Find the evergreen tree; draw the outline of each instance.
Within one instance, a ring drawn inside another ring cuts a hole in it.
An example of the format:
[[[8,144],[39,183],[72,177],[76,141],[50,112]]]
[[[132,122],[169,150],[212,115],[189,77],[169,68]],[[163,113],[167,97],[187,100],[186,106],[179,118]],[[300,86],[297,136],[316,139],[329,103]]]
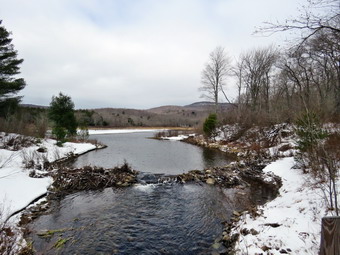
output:
[[[214,112],[212,115],[211,113],[205,121],[203,125],[203,130],[205,134],[207,137],[211,137],[213,134],[217,126],[217,116]]]
[[[52,131],[59,141],[63,142],[66,136],[71,136],[76,135],[77,131],[77,124],[76,119],[74,113],[74,104],[70,96],[64,95],[60,92],[58,96],[53,96],[51,101],[48,115],[50,120],[54,122],[54,126]]]
[[[26,84],[23,78],[17,78],[16,75],[20,73],[19,70],[19,66],[23,61],[23,59],[17,59],[18,55],[12,43],[12,39],[9,37],[11,33],[7,31],[5,27],[1,26],[2,21],[0,19],[0,117],[5,117],[12,113],[17,106],[20,101],[21,97],[19,96],[15,96],[18,92],[24,88]]]

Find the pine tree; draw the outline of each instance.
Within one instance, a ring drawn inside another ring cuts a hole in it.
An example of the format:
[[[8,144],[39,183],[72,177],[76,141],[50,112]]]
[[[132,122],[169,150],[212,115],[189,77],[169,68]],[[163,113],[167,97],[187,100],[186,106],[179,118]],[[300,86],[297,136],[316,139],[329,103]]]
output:
[[[49,110],[48,115],[50,120],[54,122],[54,126],[52,132],[56,136],[57,140],[63,142],[66,136],[71,136],[76,135],[77,131],[77,122],[74,113],[74,104],[70,96],[65,95],[60,92],[58,96],[53,96],[51,101]]]
[[[19,66],[23,61],[23,59],[18,59],[18,55],[12,43],[12,39],[9,37],[11,33],[7,31],[5,27],[1,26],[2,21],[0,19],[0,117],[5,117],[12,113],[17,106],[21,99],[21,97],[15,95],[24,88],[26,84],[23,78],[17,78],[16,75],[20,73],[19,70]]]

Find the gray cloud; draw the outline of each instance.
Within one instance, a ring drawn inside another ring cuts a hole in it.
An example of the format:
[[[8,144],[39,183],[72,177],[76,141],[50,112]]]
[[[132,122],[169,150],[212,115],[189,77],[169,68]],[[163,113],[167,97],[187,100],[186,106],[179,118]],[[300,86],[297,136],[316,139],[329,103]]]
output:
[[[260,0],[256,1],[248,0],[171,0],[167,1],[145,0],[96,0],[53,0],[49,1],[39,0],[0,0],[0,16],[5,27],[13,33],[13,42],[21,57],[25,60],[22,66],[22,76],[27,80],[27,86],[23,91],[24,103],[28,103],[48,105],[52,96],[61,91],[71,96],[78,108],[107,107],[123,107],[146,108],[169,104],[188,104],[199,100],[200,73],[211,51],[217,46],[221,45],[235,58],[243,51],[259,45],[266,45],[283,39],[282,35],[266,38],[255,37],[251,35],[255,27],[267,20],[283,19],[295,13],[300,2],[293,0]],[[235,95],[235,87],[230,83],[229,90],[231,96]]]

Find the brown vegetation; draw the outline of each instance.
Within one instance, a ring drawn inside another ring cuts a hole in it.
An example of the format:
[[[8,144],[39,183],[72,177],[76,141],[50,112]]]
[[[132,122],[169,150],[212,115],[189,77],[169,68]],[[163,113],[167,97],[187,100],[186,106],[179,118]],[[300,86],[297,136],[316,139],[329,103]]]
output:
[[[108,187],[125,187],[137,182],[137,171],[132,170],[129,165],[126,163],[121,166],[111,169],[107,169],[88,166],[80,169],[67,169],[69,168],[59,169],[53,177],[54,181],[52,185],[53,189],[52,191],[54,195],[60,196],[77,191],[102,189]]]

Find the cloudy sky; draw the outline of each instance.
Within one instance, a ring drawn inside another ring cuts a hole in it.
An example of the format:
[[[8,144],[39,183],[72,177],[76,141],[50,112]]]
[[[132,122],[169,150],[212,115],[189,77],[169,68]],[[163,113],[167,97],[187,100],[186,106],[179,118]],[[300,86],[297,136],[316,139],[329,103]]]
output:
[[[26,79],[27,87],[20,93],[24,96],[23,103],[48,105],[53,95],[57,95],[60,91],[72,97],[77,108],[121,107],[145,109],[162,105],[184,105],[203,100],[199,92],[201,72],[211,52],[218,46],[223,46],[233,60],[237,59],[240,53],[255,47],[284,44],[285,36],[281,34],[269,37],[252,36],[255,29],[265,21],[283,20],[296,15],[298,8],[306,1],[302,0],[28,0],[0,0],[0,19],[5,27],[12,32],[13,44],[24,62],[21,67],[21,76]],[[232,97],[236,94],[234,85],[231,81],[226,92]]]

